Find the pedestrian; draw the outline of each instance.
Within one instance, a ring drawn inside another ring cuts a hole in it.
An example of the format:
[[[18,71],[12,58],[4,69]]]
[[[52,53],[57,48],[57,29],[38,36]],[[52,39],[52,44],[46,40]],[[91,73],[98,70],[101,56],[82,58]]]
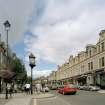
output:
[[[9,84],[7,87],[8,92],[10,96],[10,98],[12,98],[13,88],[13,86]]]
[[[37,83],[36,86],[37,93],[40,94],[40,93],[42,89],[42,87],[40,83]]]
[[[25,92],[28,94],[30,94],[30,88],[31,88],[30,84],[25,84]]]
[[[17,85],[15,83],[14,88],[14,92],[17,93]]]

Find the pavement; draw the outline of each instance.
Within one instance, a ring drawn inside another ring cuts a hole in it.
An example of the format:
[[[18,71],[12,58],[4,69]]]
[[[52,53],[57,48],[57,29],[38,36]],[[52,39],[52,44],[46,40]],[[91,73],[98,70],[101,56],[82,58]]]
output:
[[[105,93],[105,90],[99,90],[98,93]]]
[[[7,100],[4,98],[5,94],[0,94],[0,105],[36,105],[36,101],[37,99],[41,99],[55,97],[55,95],[50,93],[44,93],[36,94],[36,93],[32,95],[27,95],[24,93],[17,93],[13,95],[12,98],[10,98]]]
[[[13,97],[8,99],[7,101],[5,98],[5,94],[0,94],[0,105],[78,105],[76,104],[81,105],[85,103],[87,105],[85,102],[87,101],[87,102],[91,104],[89,105],[100,105],[98,104],[101,102],[103,102],[104,104],[100,104],[101,105],[104,105],[105,104],[104,99],[103,101],[103,96],[104,98],[105,94],[102,93],[105,93],[105,90],[101,90],[97,92],[93,92],[81,91],[75,96],[66,96],[59,94],[58,94],[55,92],[41,93],[39,94],[35,93],[32,95],[27,95],[24,93],[19,93],[13,94]],[[98,100],[97,104],[96,103],[94,104],[95,101],[94,100]],[[85,98],[86,96],[86,100]],[[101,93],[103,94],[100,94]],[[93,103],[92,101],[93,100]]]

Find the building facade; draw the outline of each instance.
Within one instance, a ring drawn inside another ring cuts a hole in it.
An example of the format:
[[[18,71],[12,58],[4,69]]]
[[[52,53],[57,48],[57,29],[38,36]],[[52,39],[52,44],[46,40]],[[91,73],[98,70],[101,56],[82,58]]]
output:
[[[58,68],[56,72],[52,73],[49,77],[51,76],[52,80],[61,81],[68,81],[81,85],[89,85],[91,84],[100,86],[104,88],[105,88],[105,30],[102,30],[99,34],[99,38],[98,42],[94,45],[90,44],[87,45],[85,51],[81,51],[81,52],[76,55],[78,56],[73,57],[72,54],[69,58],[69,61],[68,61],[60,66],[58,66]]]
[[[4,69],[3,68],[7,67],[6,66],[6,52],[5,54],[6,50],[5,47],[5,43],[1,42],[0,43],[0,71]],[[0,93],[3,89],[3,87],[4,81],[3,83],[3,78],[0,77]]]

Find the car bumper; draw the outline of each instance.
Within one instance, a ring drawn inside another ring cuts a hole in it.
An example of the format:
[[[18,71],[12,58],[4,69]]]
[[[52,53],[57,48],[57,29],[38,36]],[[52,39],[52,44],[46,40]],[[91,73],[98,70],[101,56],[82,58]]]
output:
[[[77,91],[66,91],[65,94],[76,94]]]

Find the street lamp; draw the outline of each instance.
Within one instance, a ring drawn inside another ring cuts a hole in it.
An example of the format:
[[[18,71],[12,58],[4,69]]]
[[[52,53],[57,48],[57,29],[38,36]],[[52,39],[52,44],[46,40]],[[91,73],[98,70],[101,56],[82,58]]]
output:
[[[35,65],[35,59],[36,57],[31,53],[29,56],[29,65],[31,68],[31,94],[33,94],[33,88],[32,85],[33,87],[32,81],[33,79],[32,74],[33,74],[32,70]]]
[[[4,23],[5,30],[7,35],[6,44],[7,42],[7,51],[6,49],[7,53],[7,60],[6,58],[7,62],[6,65],[7,63],[6,67],[7,65],[7,70],[8,68],[8,32],[10,29],[11,25],[7,19]],[[7,84],[7,80],[6,83],[6,94],[5,98],[8,99],[8,95]]]

